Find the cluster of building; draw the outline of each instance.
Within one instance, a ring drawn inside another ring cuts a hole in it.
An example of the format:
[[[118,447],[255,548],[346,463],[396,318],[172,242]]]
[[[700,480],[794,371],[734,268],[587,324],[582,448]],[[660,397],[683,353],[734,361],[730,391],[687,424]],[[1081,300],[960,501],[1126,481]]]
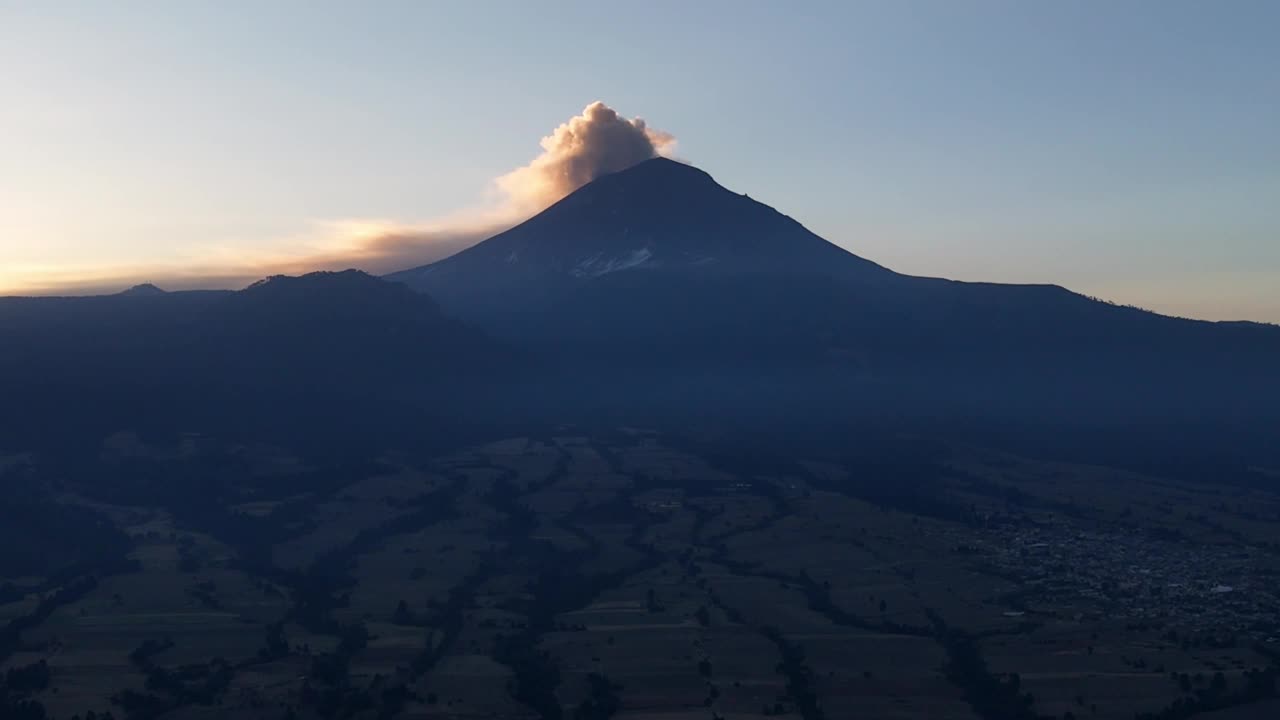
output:
[[[1118,620],[1176,628],[1195,633],[1236,635],[1264,641],[1280,637],[1280,578],[1267,571],[1272,559],[1262,550],[1246,546],[1200,544],[1169,539],[1138,528],[1084,528],[1067,517],[1053,516],[1030,523],[1008,523],[965,534],[957,548],[970,556],[978,569],[1018,583],[1019,589],[1006,597],[1011,613],[1050,614],[1054,616]]]

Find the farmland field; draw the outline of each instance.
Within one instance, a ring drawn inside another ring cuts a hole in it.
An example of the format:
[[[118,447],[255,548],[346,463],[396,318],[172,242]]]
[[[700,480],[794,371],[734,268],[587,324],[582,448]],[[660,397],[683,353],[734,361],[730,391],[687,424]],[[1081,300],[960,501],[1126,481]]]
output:
[[[440,718],[895,718],[1170,717],[1192,699],[1212,718],[1266,717],[1279,661],[1277,496],[1258,489],[1229,489],[957,447],[904,484],[882,484],[877,474],[896,470],[819,457],[782,466],[757,465],[632,430],[602,438],[565,435],[513,438],[423,460],[388,458],[322,473],[277,452],[239,453],[225,476],[206,477],[201,501],[144,503],[144,497],[79,483],[49,483],[50,499],[100,523],[99,532],[120,544],[94,568],[6,578],[0,617],[13,628],[3,649],[3,671],[48,676],[9,693],[10,702],[39,704],[48,717],[185,718],[387,717]],[[180,452],[133,442],[128,447],[175,476],[219,447]]]

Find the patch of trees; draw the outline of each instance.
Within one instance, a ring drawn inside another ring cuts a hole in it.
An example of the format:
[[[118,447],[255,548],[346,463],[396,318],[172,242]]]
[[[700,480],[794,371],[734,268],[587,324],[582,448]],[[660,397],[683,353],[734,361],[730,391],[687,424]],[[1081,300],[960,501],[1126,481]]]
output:
[[[44,720],[46,713],[42,704],[29,696],[48,688],[50,680],[50,670],[44,659],[29,665],[9,668],[0,678],[0,716],[8,720]]]
[[[814,674],[806,662],[803,648],[788,641],[775,627],[764,627],[761,631],[764,636],[774,643],[782,658],[776,670],[786,678],[786,694],[804,720],[825,720],[826,716],[818,700],[813,680]],[[764,714],[782,714],[786,708],[775,705],[772,709],[766,706]]]
[[[493,567],[485,563],[451,591],[445,602],[432,605],[429,613],[421,624],[440,633],[440,638],[427,637],[421,649],[411,661],[408,676],[401,679],[406,681],[424,674],[436,665],[452,647],[463,628],[465,610],[473,603],[476,591],[492,575]],[[403,684],[389,684],[381,690],[378,718],[390,718],[398,716],[408,700],[418,698]],[[434,693],[428,693],[426,700],[430,704],[435,704],[438,699]]]
[[[307,678],[326,685],[335,686],[345,682],[350,662],[354,655],[367,646],[369,634],[363,625],[356,624],[344,627],[337,647],[331,652],[322,654],[313,658]]]
[[[709,611],[705,605],[701,605],[695,612],[695,618],[701,627],[709,627],[711,622]]]
[[[174,647],[175,642],[167,636],[160,639],[147,639],[131,652],[129,656],[129,661],[143,671],[153,666],[152,657]]]
[[[621,687],[602,674],[593,673],[586,676],[589,687],[589,696],[576,707],[572,716],[572,720],[608,720],[620,709],[620,702],[617,692]]]
[[[154,667],[148,670],[147,689],[165,692],[182,704],[192,703],[206,705],[214,703],[219,695],[229,686],[233,673],[233,669],[228,662],[221,658],[215,658],[207,663],[186,665],[173,669]]]
[[[270,547],[286,538],[291,531],[289,523],[254,516],[229,509],[246,492],[235,484],[240,482],[253,483],[253,473],[243,459],[222,455],[201,455],[198,459],[164,462],[139,458],[112,463],[101,462],[96,456],[70,465],[79,472],[94,477],[97,482],[84,484],[78,489],[87,496],[111,503],[164,508],[170,511],[179,525],[212,536],[235,550],[241,567],[247,571],[270,577],[275,571],[270,555]],[[185,572],[197,570],[204,562],[197,549],[190,541],[179,543],[180,569]],[[271,499],[279,489],[273,480],[253,489],[249,496],[257,500]]]
[[[490,533],[495,539],[514,542],[527,537],[537,525],[538,521],[536,514],[531,508],[518,502],[518,490],[512,481],[514,474],[509,472],[495,479],[485,500],[492,506],[504,514],[504,519],[490,528]]]
[[[1223,672],[1217,672],[1208,680],[1197,683],[1195,678],[1184,673],[1174,673],[1170,676],[1177,682],[1181,691],[1188,695],[1177,699],[1160,711],[1137,714],[1137,720],[1183,720],[1205,712],[1245,705],[1277,697],[1277,679],[1280,675],[1280,670],[1273,666],[1263,669],[1252,669],[1243,674],[1243,684],[1231,689]],[[1204,686],[1196,688],[1197,684]]]
[[[129,654],[130,662],[146,675],[146,688],[151,694],[129,690],[113,696],[113,702],[124,709],[130,718],[153,718],[181,706],[190,704],[209,705],[214,703],[230,684],[234,672],[232,666],[222,658],[215,658],[206,663],[185,665],[175,668],[167,668],[154,661],[154,657],[174,646],[172,638],[165,637],[161,639],[147,639]]]
[[[332,611],[349,605],[349,596],[337,594],[337,583],[331,578],[309,574],[292,577],[290,581],[293,604],[287,617],[313,633],[336,635],[342,633],[342,626],[332,618]]]
[[[370,688],[353,686],[349,676],[350,663],[354,656],[368,645],[369,635],[364,625],[354,624],[342,629],[338,646],[333,651],[313,658],[301,695],[301,704],[314,708],[323,717],[352,717],[376,706],[376,699]]]
[[[928,635],[932,634],[928,629],[883,619],[877,622],[867,620],[836,605],[831,596],[831,587],[826,583],[819,583],[809,575],[807,571],[801,571],[799,576],[795,577],[781,573],[761,570],[751,565],[729,559],[725,554],[723,548],[718,548],[717,562],[724,565],[734,573],[774,579],[787,585],[794,585],[805,594],[809,609],[821,614],[834,624],[862,629],[911,635]],[[717,600],[717,604],[727,611],[731,610]],[[742,622],[739,616],[735,622]]]
[[[513,675],[510,690],[512,697],[534,710],[544,720],[560,720],[563,712],[555,692],[561,680],[559,670],[551,656],[537,647],[541,635],[552,629],[556,614],[588,604],[598,593],[614,581],[610,575],[590,576],[567,570],[565,564],[548,560],[545,570],[529,586],[529,602],[523,610],[528,619],[526,629],[511,635],[500,635],[495,639],[493,657],[499,662],[511,668]]]
[[[443,488],[414,499],[410,504],[416,508],[412,512],[402,515],[376,527],[362,531],[349,543],[324,555],[315,562],[309,570],[310,574],[350,582],[346,574],[352,561],[356,556],[376,550],[391,537],[418,531],[457,515],[456,500],[466,486],[460,479]]]
[[[61,458],[50,464],[66,477],[92,477],[94,482],[77,484],[77,489],[88,497],[111,503],[168,509],[180,525],[212,536],[235,550],[241,568],[250,573],[273,578],[278,571],[271,560],[270,547],[305,529],[312,519],[316,501],[358,479],[389,470],[387,466],[352,451],[345,456],[333,459],[301,472],[261,478],[245,458],[231,452],[202,453],[197,457],[170,459],[131,458],[107,462],[96,452]],[[258,517],[229,508],[246,500],[262,501],[285,500],[267,517]],[[185,544],[179,546],[181,570],[197,570],[203,561],[195,547]],[[307,500],[285,501],[305,492]]]
[[[964,632],[949,627],[937,613],[929,612],[938,640],[949,655],[945,670],[947,678],[962,690],[965,699],[983,720],[1045,720],[1045,716],[1037,714],[1034,709],[1034,696],[1021,690],[1021,677],[1016,674],[1001,676],[990,672],[975,640]]]
[[[186,593],[206,607],[217,610],[221,608],[221,602],[218,596],[216,584],[212,581],[203,581],[194,585],[187,589]]]
[[[495,641],[493,656],[497,661],[511,668],[513,675],[509,689],[511,696],[537,713],[540,720],[561,720],[563,712],[555,691],[561,680],[559,669],[550,655],[537,647],[537,635],[526,631],[515,635],[498,637]]]
[[[26,615],[10,620],[0,631],[0,662],[8,658],[18,647],[23,632],[39,625],[59,607],[79,600],[97,587],[98,581],[96,577],[90,576],[74,581],[43,598],[34,610]]]
[[[739,610],[724,603],[718,594],[713,590],[708,590],[708,596],[713,604],[723,612],[728,620],[732,623],[741,625],[747,622]]]
[[[264,633],[264,646],[257,652],[257,659],[261,662],[269,662],[287,657],[291,654],[290,646],[284,632],[284,624],[280,621],[266,626]]]
[[[51,673],[46,661],[42,659],[35,663],[19,667],[11,667],[3,675],[4,689],[9,692],[17,694],[30,694],[38,692],[48,687]]]
[[[478,588],[492,576],[494,569],[492,565],[482,564],[479,568],[451,590],[444,603],[433,605],[424,624],[442,634],[440,642],[426,642],[424,648],[416,655],[411,664],[411,669],[415,675],[421,675],[435,666],[451,646],[463,628],[466,608],[473,603]]]
[[[401,598],[392,614],[392,622],[397,625],[406,626],[412,626],[418,624],[415,615],[410,609],[405,601]]]
[[[7,720],[44,720],[48,717],[47,712],[42,703],[31,699],[20,699],[5,697],[0,697],[0,716]]]
[[[641,554],[643,558],[631,566],[604,573],[586,574],[574,569],[582,566],[583,554],[559,550],[549,543],[528,541],[532,525],[523,526],[519,548],[522,562],[542,570],[528,588],[528,600],[515,608],[527,617],[526,627],[516,634],[497,636],[492,657],[511,668],[514,675],[510,690],[513,698],[531,708],[544,720],[560,720],[564,712],[555,693],[561,676],[553,658],[537,647],[541,636],[554,628],[556,615],[587,605],[602,592],[623,582],[627,577],[657,566],[663,559],[662,554],[640,542],[648,523],[636,522],[626,542],[627,546]],[[611,504],[619,506],[618,511],[634,516],[634,508],[627,493],[623,493]],[[522,508],[510,497],[498,501],[508,513],[522,514]],[[651,606],[656,604],[656,597],[650,596]]]
[[[178,555],[179,557],[177,565],[179,572],[186,573],[194,573],[199,571],[204,565],[204,559],[193,539],[189,536],[183,536],[178,543]]]
[[[177,703],[172,699],[149,693],[140,692],[132,689],[127,689],[117,693],[111,697],[112,704],[121,708],[129,720],[153,720],[177,707]]]
[[[864,629],[883,630],[883,627],[867,621],[837,606],[832,599],[829,585],[817,583],[806,571],[802,571],[798,581],[801,589],[805,595],[810,609],[821,614],[836,624]]]

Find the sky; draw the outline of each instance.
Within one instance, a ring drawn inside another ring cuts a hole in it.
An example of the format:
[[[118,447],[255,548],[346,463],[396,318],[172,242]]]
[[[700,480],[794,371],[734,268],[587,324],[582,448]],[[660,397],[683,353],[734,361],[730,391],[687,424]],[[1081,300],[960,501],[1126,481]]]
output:
[[[1058,284],[1092,295],[1193,318],[1280,320],[1280,2],[1178,0],[783,2],[391,2],[0,2],[0,293],[102,291],[145,279],[169,286],[244,284],[256,274],[350,263],[382,272],[429,258],[439,243],[473,241],[526,209],[502,180],[548,154],[541,141],[595,100],[674,138],[662,151],[697,165],[728,187],[774,206],[840,246],[901,272],[969,280]]]

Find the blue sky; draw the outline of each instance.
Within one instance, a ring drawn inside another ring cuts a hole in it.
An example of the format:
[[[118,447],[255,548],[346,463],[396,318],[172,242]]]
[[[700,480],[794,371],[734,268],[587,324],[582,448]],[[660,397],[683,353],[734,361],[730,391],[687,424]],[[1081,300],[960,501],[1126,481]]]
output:
[[[484,202],[494,179],[536,157],[541,138],[596,99],[678,137],[678,155],[852,251],[903,272],[1005,282],[1051,282],[1115,300],[1197,317],[1280,321],[1280,6],[1271,2],[685,2],[611,3],[387,2],[19,3],[0,3],[0,292],[123,272],[198,271],[202,264],[303,252],[341,223],[422,224]]]

